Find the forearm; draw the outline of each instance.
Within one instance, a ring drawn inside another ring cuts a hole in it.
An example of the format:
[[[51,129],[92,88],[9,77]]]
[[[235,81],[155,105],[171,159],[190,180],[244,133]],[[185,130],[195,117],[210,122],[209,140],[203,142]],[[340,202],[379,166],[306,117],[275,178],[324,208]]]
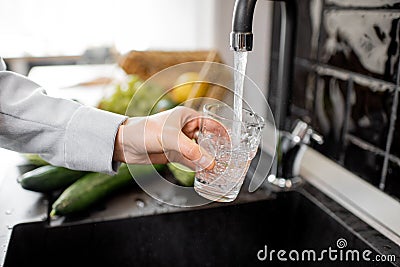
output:
[[[63,166],[73,169],[113,173],[113,159],[115,139],[119,126],[127,117],[83,106],[73,101],[47,96],[44,90],[38,85],[23,76],[10,72],[0,70],[0,146],[8,149],[26,153],[38,153],[46,160],[55,165]]]

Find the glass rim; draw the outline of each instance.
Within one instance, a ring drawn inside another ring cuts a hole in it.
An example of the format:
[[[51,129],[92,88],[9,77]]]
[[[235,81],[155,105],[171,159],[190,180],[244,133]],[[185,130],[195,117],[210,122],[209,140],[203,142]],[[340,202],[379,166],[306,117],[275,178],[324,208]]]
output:
[[[216,113],[209,110],[212,107],[222,107],[227,108],[227,107],[231,108],[233,113],[233,109],[229,106],[215,103],[207,103],[209,104],[204,104],[203,108],[203,112],[207,112],[211,113],[216,117],[222,120],[234,122],[239,123],[243,125],[263,128],[265,125],[265,119],[256,113],[246,108],[242,108],[242,110],[246,112],[254,115],[257,121],[258,122],[251,122],[239,121],[232,119],[226,118],[217,114]]]

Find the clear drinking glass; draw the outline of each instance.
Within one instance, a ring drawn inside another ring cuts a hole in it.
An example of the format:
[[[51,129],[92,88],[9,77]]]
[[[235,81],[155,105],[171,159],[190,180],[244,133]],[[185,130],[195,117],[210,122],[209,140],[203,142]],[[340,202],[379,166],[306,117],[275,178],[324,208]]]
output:
[[[242,121],[234,121],[234,110],[230,106],[223,104],[206,104],[203,109],[204,117],[201,122],[198,139],[199,145],[209,153],[215,157],[216,165],[212,170],[200,169],[196,169],[194,188],[197,193],[205,198],[215,201],[222,202],[230,202],[236,199],[242,185],[250,164],[257,151],[261,138],[261,132],[264,126],[264,119],[256,114],[247,109],[242,109]],[[216,122],[223,127],[215,127]],[[235,136],[232,131],[237,133]]]

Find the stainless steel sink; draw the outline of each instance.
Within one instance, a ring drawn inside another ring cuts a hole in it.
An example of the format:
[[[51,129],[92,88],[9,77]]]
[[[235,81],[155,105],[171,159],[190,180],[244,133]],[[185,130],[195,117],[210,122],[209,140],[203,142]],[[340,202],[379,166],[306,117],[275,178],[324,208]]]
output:
[[[259,266],[268,265],[269,261],[260,261],[256,254],[267,245],[269,250],[313,249],[317,251],[330,247],[337,249],[337,240],[341,238],[347,241],[347,248],[361,250],[368,249],[373,251],[373,255],[380,252],[358,231],[374,231],[366,226],[355,220],[358,229],[354,230],[324,205],[303,189],[301,192],[290,192],[279,194],[273,199],[241,204],[230,205],[132,218],[120,219],[100,222],[80,223],[51,227],[45,222],[28,223],[16,225],[13,230],[5,261],[6,267],[17,266]],[[360,262],[332,262],[325,259],[326,266],[360,266]],[[280,262],[275,257],[272,266],[293,266],[294,262]],[[375,266],[373,263],[362,262],[361,266]],[[300,262],[299,266],[314,264],[311,262]],[[394,266],[386,262],[377,266]],[[315,266],[321,266],[321,262],[314,262]]]

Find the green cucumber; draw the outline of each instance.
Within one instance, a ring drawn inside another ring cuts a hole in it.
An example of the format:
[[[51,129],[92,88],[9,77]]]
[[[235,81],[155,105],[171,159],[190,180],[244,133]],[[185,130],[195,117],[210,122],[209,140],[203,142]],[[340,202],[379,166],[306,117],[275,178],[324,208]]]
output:
[[[179,163],[173,162],[167,164],[168,167],[171,172],[175,178],[178,182],[180,184],[187,187],[193,187],[194,185],[195,172],[189,168]]]
[[[116,175],[109,175],[101,173],[94,173],[88,174],[67,188],[52,205],[52,210],[49,216],[61,215],[63,216],[78,212],[85,210],[100,200],[120,189],[134,182],[132,177],[126,164],[122,164]],[[135,175],[151,175],[163,169],[164,165],[131,165],[130,167],[135,169]]]
[[[25,189],[37,192],[50,192],[55,190],[64,188],[70,185],[80,178],[84,176],[87,172],[72,170],[66,168],[49,165],[46,165],[35,169],[24,174],[18,178],[18,181],[24,189]]]
[[[23,154],[23,156],[27,159],[29,164],[37,166],[43,166],[48,165],[50,164],[39,156],[40,155],[34,154]]]

